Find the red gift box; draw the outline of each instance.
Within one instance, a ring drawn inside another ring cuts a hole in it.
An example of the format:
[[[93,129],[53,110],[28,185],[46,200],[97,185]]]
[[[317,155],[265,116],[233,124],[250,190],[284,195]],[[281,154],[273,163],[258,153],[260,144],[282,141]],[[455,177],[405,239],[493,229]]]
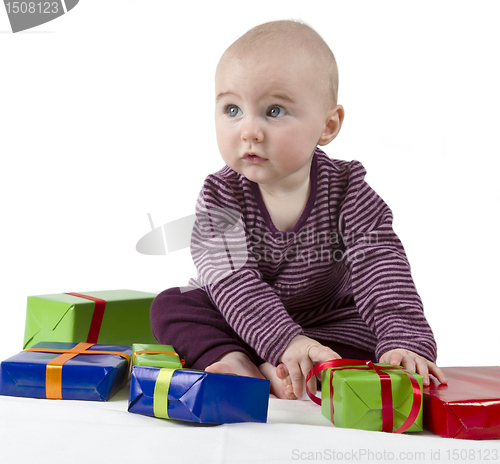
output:
[[[441,368],[448,381],[448,385],[442,385],[437,381],[431,378],[431,384],[423,388],[424,398],[424,428],[442,437],[464,439],[495,439],[500,438],[500,367],[495,365],[490,367],[449,367]]]

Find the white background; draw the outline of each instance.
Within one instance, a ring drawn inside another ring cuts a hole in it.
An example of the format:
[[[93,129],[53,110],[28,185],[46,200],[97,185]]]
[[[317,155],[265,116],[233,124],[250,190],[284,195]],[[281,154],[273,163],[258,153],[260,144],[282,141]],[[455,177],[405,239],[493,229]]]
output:
[[[216,145],[213,118],[213,76],[217,62],[226,47],[252,26],[274,19],[300,19],[314,27],[334,50],[340,69],[339,103],[345,106],[346,118],[341,134],[325,151],[333,158],[361,160],[368,170],[367,180],[394,210],[396,230],[403,242],[413,268],[413,275],[439,345],[439,365],[498,365],[500,360],[498,335],[499,225],[500,188],[498,184],[500,105],[498,2],[424,1],[228,1],[170,2],[162,0],[82,0],[69,14],[27,32],[11,34],[6,12],[0,6],[0,239],[1,247],[0,354],[3,359],[22,349],[26,296],[31,295],[125,288],[154,291],[185,284],[195,272],[187,249],[164,256],[143,256],[134,249],[137,241],[151,229],[147,213],[151,213],[155,226],[193,213],[196,197],[206,175],[223,167]]]

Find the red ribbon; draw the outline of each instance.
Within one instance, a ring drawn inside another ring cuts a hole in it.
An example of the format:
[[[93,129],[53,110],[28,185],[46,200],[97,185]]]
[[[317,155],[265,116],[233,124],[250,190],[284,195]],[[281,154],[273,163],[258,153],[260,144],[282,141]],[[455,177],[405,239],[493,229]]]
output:
[[[422,392],[417,380],[410,372],[400,366],[378,366],[370,361],[365,361],[350,359],[335,359],[318,364],[313,367],[309,372],[306,378],[306,391],[311,400],[321,406],[321,400],[310,392],[307,383],[310,378],[322,371],[331,368],[330,377],[330,410],[331,420],[333,424],[333,371],[345,369],[373,369],[379,375],[381,383],[382,413],[382,431],[387,432],[393,432],[393,411],[391,381],[389,374],[383,372],[384,370],[399,369],[403,370],[410,380],[412,385],[413,393],[413,400],[410,412],[406,420],[394,433],[401,433],[408,429],[415,421],[419,413],[421,405]]]
[[[95,344],[97,343],[104,314],[105,311],[106,301],[102,299],[86,295],[77,293],[66,293],[66,294],[86,299],[91,300],[95,302],[94,310],[88,335],[86,342]]]

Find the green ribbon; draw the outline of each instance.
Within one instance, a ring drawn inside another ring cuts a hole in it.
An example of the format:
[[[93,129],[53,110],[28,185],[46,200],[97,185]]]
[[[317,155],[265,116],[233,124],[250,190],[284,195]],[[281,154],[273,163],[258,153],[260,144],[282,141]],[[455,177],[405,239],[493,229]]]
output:
[[[153,400],[153,409],[155,417],[169,419],[168,410],[168,393],[172,376],[176,369],[168,368],[162,368],[159,372],[155,385]]]

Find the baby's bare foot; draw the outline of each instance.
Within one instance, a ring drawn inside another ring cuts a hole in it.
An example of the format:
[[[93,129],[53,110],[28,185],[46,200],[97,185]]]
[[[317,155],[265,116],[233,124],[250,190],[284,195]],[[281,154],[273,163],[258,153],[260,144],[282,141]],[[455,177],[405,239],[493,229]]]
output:
[[[245,376],[259,378],[265,378],[261,373],[258,368],[250,359],[247,355],[239,351],[234,351],[225,354],[217,361],[206,368],[204,371],[214,373],[230,373]]]

